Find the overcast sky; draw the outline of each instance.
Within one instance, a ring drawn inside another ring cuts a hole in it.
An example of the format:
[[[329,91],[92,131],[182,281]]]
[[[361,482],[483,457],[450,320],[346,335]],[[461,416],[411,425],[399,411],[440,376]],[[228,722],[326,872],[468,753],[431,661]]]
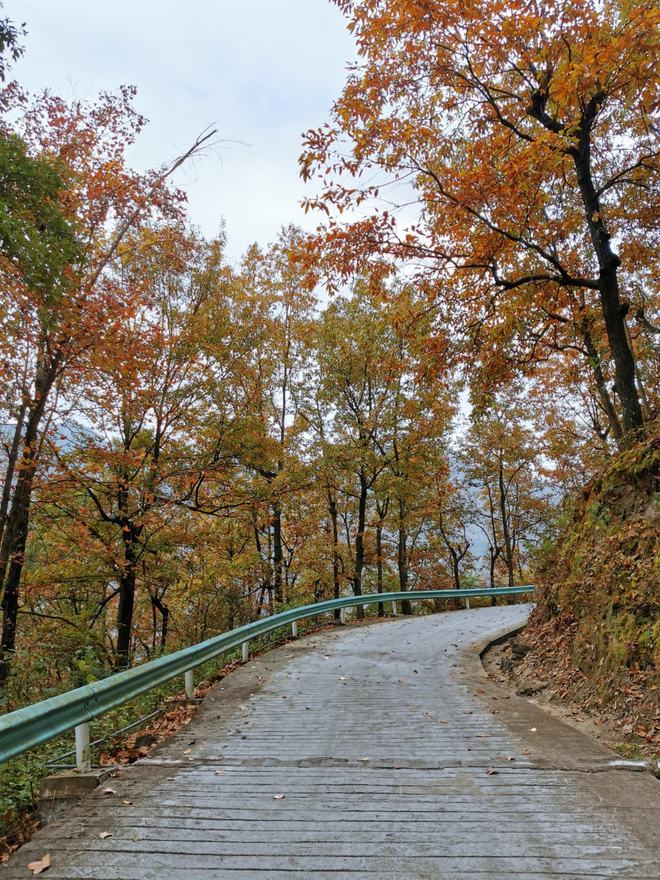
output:
[[[187,148],[200,131],[213,123],[223,140],[242,142],[219,145],[219,156],[211,155],[181,174],[177,181],[188,193],[190,218],[210,236],[217,232],[222,218],[226,220],[229,256],[236,261],[252,241],[271,242],[282,224],[293,222],[312,229],[318,218],[304,215],[298,205],[306,190],[298,177],[297,159],[301,149],[301,131],[326,121],[331,103],[341,92],[347,62],[354,57],[353,44],[338,10],[326,0],[114,0],[109,4],[85,0],[4,0],[4,16],[27,24],[26,52],[12,72],[24,87],[34,91],[47,87],[65,97],[93,97],[98,90],[113,90],[123,83],[138,86],[137,109],[150,120],[130,158],[138,169],[160,164]]]

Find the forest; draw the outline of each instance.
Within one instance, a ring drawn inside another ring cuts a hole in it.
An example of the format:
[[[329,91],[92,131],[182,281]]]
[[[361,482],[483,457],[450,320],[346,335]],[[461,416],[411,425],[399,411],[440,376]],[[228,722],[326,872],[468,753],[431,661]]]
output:
[[[658,7],[647,0],[524,0],[433,3],[425,0],[337,0],[360,53],[325,123],[303,134],[298,167],[311,192],[303,207],[319,217],[316,233],[286,224],[274,242],[253,244],[237,266],[226,258],[224,234],[209,239],[199,231],[173,178],[180,167],[204,154],[218,136],[208,129],[166,167],[132,169],[126,155],[146,124],[135,89],[128,85],[83,101],[27,92],[10,74],[23,49],[23,29],[7,18],[0,22],[0,424],[1,709],[7,711],[285,608],[351,593],[537,583],[536,623],[543,651],[562,643],[572,666],[608,700],[639,679],[656,688],[660,650],[658,358]],[[653,735],[649,711],[639,721]]]

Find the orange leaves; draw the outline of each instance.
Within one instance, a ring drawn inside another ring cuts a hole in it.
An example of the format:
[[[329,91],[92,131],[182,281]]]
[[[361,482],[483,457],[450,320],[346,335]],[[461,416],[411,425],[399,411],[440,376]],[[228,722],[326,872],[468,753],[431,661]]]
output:
[[[321,193],[307,202],[331,217],[316,239],[327,274],[343,281],[369,264],[404,262],[417,283],[435,282],[435,298],[444,304],[455,335],[470,341],[461,352],[476,382],[508,381],[520,374],[532,377],[548,362],[578,364],[573,353],[585,346],[579,315],[589,310],[595,337],[614,339],[618,332],[603,312],[594,314],[605,259],[594,244],[594,226],[601,240],[617,243],[622,261],[619,283],[632,297],[637,273],[656,273],[650,229],[657,224],[657,208],[651,196],[656,152],[647,121],[657,116],[657,79],[653,69],[657,55],[656,10],[650,1],[612,7],[587,0],[546,3],[542,11],[523,1],[434,4],[433,8],[407,0],[364,0],[337,4],[349,18],[362,54],[333,110],[332,123],[307,137],[302,159],[306,177],[316,174],[322,181]],[[634,398],[634,388],[624,389],[626,351],[603,349],[603,362],[611,356],[624,399]],[[592,384],[593,359],[583,358],[581,375]],[[633,404],[624,404],[626,422],[639,420]],[[387,192],[389,213],[379,211],[378,194]],[[400,217],[418,214],[408,225]]]

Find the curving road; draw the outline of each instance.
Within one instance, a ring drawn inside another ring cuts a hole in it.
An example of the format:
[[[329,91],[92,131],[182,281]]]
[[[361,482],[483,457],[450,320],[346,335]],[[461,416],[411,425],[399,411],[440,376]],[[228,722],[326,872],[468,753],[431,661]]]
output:
[[[27,863],[49,852],[53,863],[44,877],[107,880],[299,880],[314,878],[425,880],[538,880],[542,878],[660,878],[660,783],[649,774],[615,765],[616,756],[523,700],[503,694],[483,673],[477,652],[489,639],[524,622],[531,606],[518,605],[396,620],[309,636],[247,663],[212,690],[189,727],[168,741],[152,758],[139,762],[110,783],[116,794],[95,793],[42,831],[0,871],[0,880],[28,877]]]

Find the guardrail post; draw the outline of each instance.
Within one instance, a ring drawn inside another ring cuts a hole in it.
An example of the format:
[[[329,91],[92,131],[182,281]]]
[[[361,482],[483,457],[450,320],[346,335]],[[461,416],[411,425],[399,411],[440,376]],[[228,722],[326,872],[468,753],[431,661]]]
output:
[[[292,635],[293,639],[298,637],[298,621],[293,621],[291,625]]]
[[[194,680],[193,669],[187,670],[184,674],[184,678],[186,698],[191,701],[194,697]]]
[[[471,606],[470,605],[470,601],[469,597],[465,597],[465,608],[469,610]]]
[[[247,663],[249,659],[249,640],[247,640],[242,643],[242,662]]]
[[[346,608],[341,606],[340,611],[340,622],[342,625],[346,624]]]
[[[80,773],[89,773],[91,769],[90,734],[89,727],[89,723],[84,723],[75,727],[76,770]]]
[[[397,616],[397,604],[395,599],[393,602],[392,600],[392,614],[393,616]]]

